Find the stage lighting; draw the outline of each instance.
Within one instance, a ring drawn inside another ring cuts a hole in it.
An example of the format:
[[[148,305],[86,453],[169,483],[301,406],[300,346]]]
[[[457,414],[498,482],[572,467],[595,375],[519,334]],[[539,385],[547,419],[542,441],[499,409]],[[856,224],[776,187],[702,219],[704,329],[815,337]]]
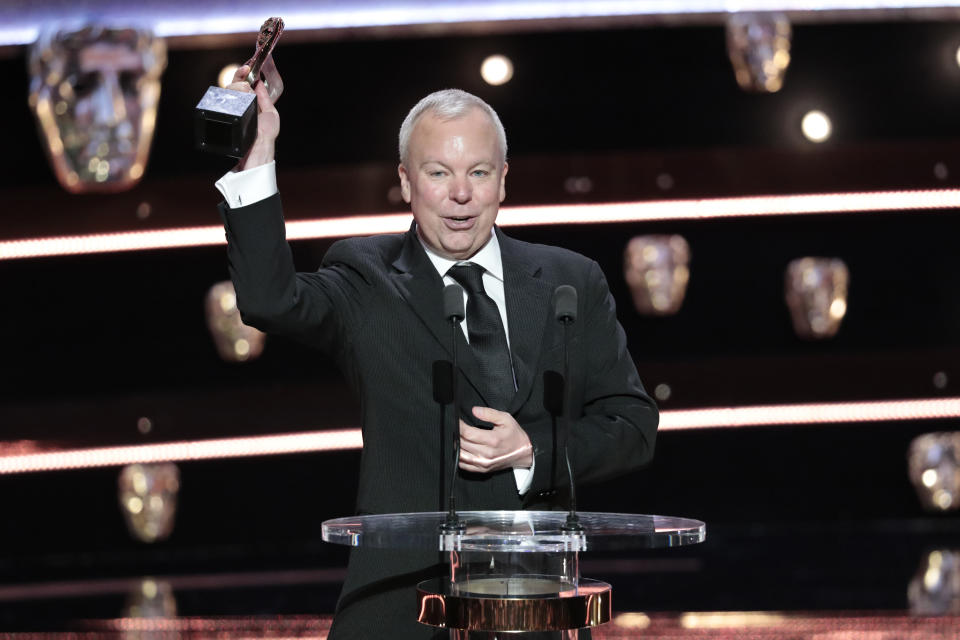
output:
[[[804,257],[790,262],[786,270],[785,279],[785,300],[790,312],[795,333],[801,338],[810,339],[821,339],[833,337],[838,331],[847,310],[847,294],[849,283],[849,271],[844,262],[837,258]]]
[[[733,67],[738,85],[746,91],[766,93],[777,92],[782,86],[785,74],[790,61],[790,50],[792,30],[788,18],[782,13],[735,13],[727,20],[726,27],[727,50]]]
[[[205,302],[206,320],[218,354],[226,362],[242,362],[256,359],[263,351],[265,340],[265,334],[243,323],[237,306],[235,289],[231,281],[224,281],[216,284],[208,291]]]
[[[496,54],[488,57],[481,63],[481,76],[488,84],[496,86],[505,84],[511,80],[514,71],[512,61],[504,55]]]
[[[178,494],[180,485],[179,470],[175,464],[167,462],[152,464],[131,464],[123,468],[118,479],[118,496],[121,510],[130,532],[135,538],[143,542],[150,543],[166,539],[173,530]]]
[[[914,615],[929,616],[955,615],[960,614],[960,552],[947,550],[935,550],[926,554],[917,572],[908,586],[908,597],[910,613]]]
[[[233,82],[234,75],[239,67],[238,64],[233,63],[227,65],[222,68],[218,75],[218,86],[225,88]]]
[[[93,24],[76,29],[45,31],[29,50],[30,93],[29,102],[36,116],[47,153],[57,178],[63,187],[73,193],[126,190],[135,185],[143,175],[152,141],[160,92],[160,76],[166,65],[166,44],[146,29],[110,27]]]
[[[960,509],[960,432],[941,432],[925,434],[917,437],[910,444],[908,455],[909,476],[924,508],[933,511],[946,511]]]
[[[646,235],[634,237],[627,245],[624,255],[624,276],[631,291],[636,310],[643,315],[665,316],[677,313],[682,305],[689,277],[689,264],[691,256],[689,245],[683,237],[678,235]]]
[[[814,110],[805,114],[801,122],[801,129],[804,136],[812,142],[818,143],[826,141],[832,135],[832,124],[828,116],[820,110]]]
[[[165,619],[177,618],[177,606],[172,587],[168,581],[145,578],[129,590],[123,612],[123,618],[130,619],[148,619],[152,618]]]

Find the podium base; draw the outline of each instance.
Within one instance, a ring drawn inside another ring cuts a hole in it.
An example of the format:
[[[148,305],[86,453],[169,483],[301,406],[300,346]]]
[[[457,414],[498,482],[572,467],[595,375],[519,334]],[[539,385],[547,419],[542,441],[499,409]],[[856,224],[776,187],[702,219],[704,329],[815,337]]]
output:
[[[450,634],[452,638],[493,638],[500,632],[508,632],[511,638],[525,638],[527,632],[558,631],[557,637],[576,638],[576,629],[598,626],[609,621],[611,617],[611,588],[609,584],[589,579],[580,579],[578,587],[555,576],[527,575],[488,576],[473,579],[465,583],[451,584],[448,579],[434,579],[420,583],[417,588],[418,608],[418,621],[427,625],[471,633],[467,635]]]

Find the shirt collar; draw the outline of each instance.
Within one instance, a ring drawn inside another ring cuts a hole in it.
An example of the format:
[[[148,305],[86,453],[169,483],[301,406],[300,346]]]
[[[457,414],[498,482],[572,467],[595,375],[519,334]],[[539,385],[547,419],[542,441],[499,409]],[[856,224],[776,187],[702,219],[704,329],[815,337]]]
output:
[[[491,238],[479,251],[467,260],[452,260],[439,255],[430,248],[417,233],[417,239],[423,247],[428,257],[442,278],[446,275],[449,268],[459,263],[470,262],[480,265],[494,277],[503,282],[503,274],[502,259],[497,234],[491,228]]]

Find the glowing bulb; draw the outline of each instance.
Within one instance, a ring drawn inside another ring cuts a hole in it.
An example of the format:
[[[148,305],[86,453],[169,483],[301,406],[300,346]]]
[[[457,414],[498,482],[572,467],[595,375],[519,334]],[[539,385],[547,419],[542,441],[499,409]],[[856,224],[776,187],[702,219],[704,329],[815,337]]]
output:
[[[821,111],[815,110],[809,112],[803,117],[801,125],[802,131],[805,137],[812,142],[822,142],[830,137],[832,130],[831,120]]]
[[[498,54],[487,57],[482,63],[480,72],[482,77],[488,84],[496,86],[504,84],[512,78],[513,74],[513,65],[510,59],[502,55]]]
[[[223,67],[218,76],[218,84],[222,89],[233,82],[234,75],[239,67],[237,64],[230,64]]]

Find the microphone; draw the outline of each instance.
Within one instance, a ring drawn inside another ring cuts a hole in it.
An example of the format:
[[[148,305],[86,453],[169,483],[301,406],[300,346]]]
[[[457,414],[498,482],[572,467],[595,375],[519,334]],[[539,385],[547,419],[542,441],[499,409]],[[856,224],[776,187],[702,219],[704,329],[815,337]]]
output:
[[[458,420],[460,413],[460,405],[457,390],[458,371],[457,360],[457,333],[461,332],[460,323],[465,318],[464,295],[462,287],[456,283],[445,286],[443,293],[443,304],[444,316],[451,325],[451,343],[452,365],[450,369],[450,382],[449,389],[453,407],[453,466],[448,495],[448,511],[445,522],[441,526],[441,532],[448,534],[463,532],[465,527],[456,513],[455,500],[455,487],[459,463],[460,445],[460,438]]]
[[[457,284],[446,285],[443,291],[443,301],[444,317],[449,321],[453,323],[458,323],[464,319],[465,315],[464,299],[463,297],[464,293],[462,287]]]
[[[571,417],[569,391],[569,338],[568,327],[577,320],[577,292],[575,288],[569,285],[560,285],[554,291],[554,305],[555,319],[563,325],[563,383],[562,402],[563,410],[562,421],[564,436],[564,456],[570,484],[570,511],[567,517],[563,530],[577,532],[584,530],[576,514],[576,503],[575,482],[569,455],[570,425]]]
[[[570,285],[560,285],[555,289],[554,296],[554,301],[555,319],[566,324],[571,324],[575,322],[577,318],[577,306],[578,298],[576,289]]]

